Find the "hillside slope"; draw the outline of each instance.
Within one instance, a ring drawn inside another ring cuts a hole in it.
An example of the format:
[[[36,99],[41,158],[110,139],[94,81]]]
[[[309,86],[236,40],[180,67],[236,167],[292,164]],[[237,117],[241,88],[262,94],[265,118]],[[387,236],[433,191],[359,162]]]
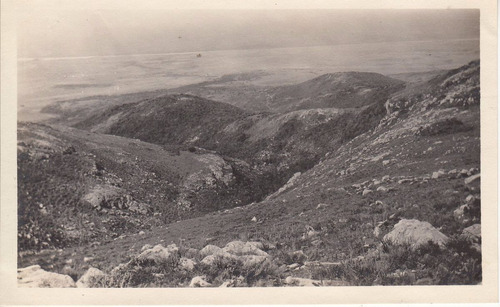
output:
[[[342,108],[357,108],[384,101],[393,93],[404,87],[404,82],[375,73],[353,72],[343,72],[339,73],[326,74],[305,82],[295,85],[278,87],[269,91],[269,97],[268,102],[274,110],[279,110],[279,111],[329,107]]]
[[[82,244],[105,238],[111,238],[170,222],[201,215],[208,212],[237,206],[262,199],[265,192],[258,180],[259,175],[244,162],[233,158],[227,158],[205,150],[188,151],[176,146],[160,146],[127,138],[93,133],[66,127],[24,123],[18,127],[19,245],[21,250],[66,246],[74,244]]]

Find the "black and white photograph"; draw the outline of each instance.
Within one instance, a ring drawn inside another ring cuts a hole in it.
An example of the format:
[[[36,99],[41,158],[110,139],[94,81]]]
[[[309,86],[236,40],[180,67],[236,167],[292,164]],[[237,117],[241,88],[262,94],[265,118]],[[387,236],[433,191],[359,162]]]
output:
[[[483,168],[481,114],[483,106],[480,9],[459,8],[447,9],[177,9],[173,7],[130,9],[87,8],[34,10],[28,6],[17,11],[17,114],[16,223],[17,288],[184,288],[315,287],[336,288],[368,286],[482,286],[485,272],[482,222],[486,205],[481,186]]]

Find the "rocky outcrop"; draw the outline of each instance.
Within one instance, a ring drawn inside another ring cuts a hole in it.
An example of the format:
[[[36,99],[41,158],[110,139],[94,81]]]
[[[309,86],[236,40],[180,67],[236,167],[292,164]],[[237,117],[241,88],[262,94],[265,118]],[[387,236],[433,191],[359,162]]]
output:
[[[207,153],[208,154],[196,155],[194,157],[199,165],[199,170],[190,174],[190,175],[185,178],[180,188],[180,193],[177,202],[181,208],[191,208],[192,204],[191,198],[204,190],[210,190],[214,191],[218,188],[226,188],[233,183],[235,178],[233,173],[233,169],[230,163],[226,162],[221,156],[215,154]]]
[[[37,288],[73,288],[77,286],[70,276],[46,271],[42,269],[39,265],[34,265],[28,267],[17,270],[18,287]]]
[[[135,213],[143,214],[147,214],[148,210],[148,206],[146,204],[140,203],[136,201],[124,190],[118,187],[113,186],[109,185],[97,185],[91,189],[88,193],[83,196],[82,201],[88,204],[93,208],[97,210],[106,209],[127,209]]]
[[[402,219],[395,225],[393,230],[384,236],[383,240],[398,245],[403,245],[408,244],[411,248],[415,249],[429,242],[430,241],[443,247],[448,240],[448,237],[443,234],[435,228],[429,223],[416,220],[410,220]]]

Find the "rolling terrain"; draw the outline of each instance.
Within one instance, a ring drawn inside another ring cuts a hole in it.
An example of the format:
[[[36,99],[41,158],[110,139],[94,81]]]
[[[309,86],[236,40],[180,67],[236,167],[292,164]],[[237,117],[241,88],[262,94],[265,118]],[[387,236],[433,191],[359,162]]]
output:
[[[68,121],[74,127],[25,124],[19,125],[19,187],[20,245],[19,268],[38,263],[45,270],[70,275],[76,282],[90,266],[104,272],[91,286],[220,286],[474,284],[481,282],[480,137],[479,60],[453,70],[406,76],[407,82],[371,73],[344,73],[326,74],[300,84],[270,88],[244,94],[259,101],[264,93],[272,97],[253,110],[246,107],[251,98],[229,104],[187,94],[169,94],[110,107],[86,118]],[[47,243],[45,231],[64,221],[74,228],[62,227],[54,236],[61,241]],[[65,240],[72,231],[79,231],[85,240]],[[406,230],[397,232],[406,225],[422,230],[412,233]],[[199,84],[191,88],[204,91],[211,86]],[[109,226],[111,217],[119,223],[116,229]]]

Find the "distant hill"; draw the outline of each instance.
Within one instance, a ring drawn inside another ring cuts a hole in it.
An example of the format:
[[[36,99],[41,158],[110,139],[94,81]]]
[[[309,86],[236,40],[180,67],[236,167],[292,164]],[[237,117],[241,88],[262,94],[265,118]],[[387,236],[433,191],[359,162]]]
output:
[[[342,72],[338,73],[326,74],[313,79],[296,85],[284,86],[268,90],[269,97],[268,102],[272,109],[282,111],[315,108],[324,108],[328,107],[343,108],[358,108],[382,101],[384,101],[393,93],[403,88],[405,83],[401,81],[376,73],[354,72]]]
[[[249,113],[231,105],[188,95],[169,95],[129,104],[117,106],[77,123],[75,127],[83,129],[89,129],[95,132],[119,135],[157,144],[196,144],[208,138],[231,122],[248,115]]]
[[[240,81],[235,75],[228,75],[216,80],[185,86],[170,91],[177,93],[187,93],[228,103],[250,111],[262,111],[280,113],[303,109],[326,108],[357,108],[385,100],[393,93],[403,88],[406,82],[376,73],[360,72],[336,72],[338,73],[325,74],[301,83],[277,87],[252,85],[251,83]],[[242,74],[239,78],[245,80],[253,76]]]

